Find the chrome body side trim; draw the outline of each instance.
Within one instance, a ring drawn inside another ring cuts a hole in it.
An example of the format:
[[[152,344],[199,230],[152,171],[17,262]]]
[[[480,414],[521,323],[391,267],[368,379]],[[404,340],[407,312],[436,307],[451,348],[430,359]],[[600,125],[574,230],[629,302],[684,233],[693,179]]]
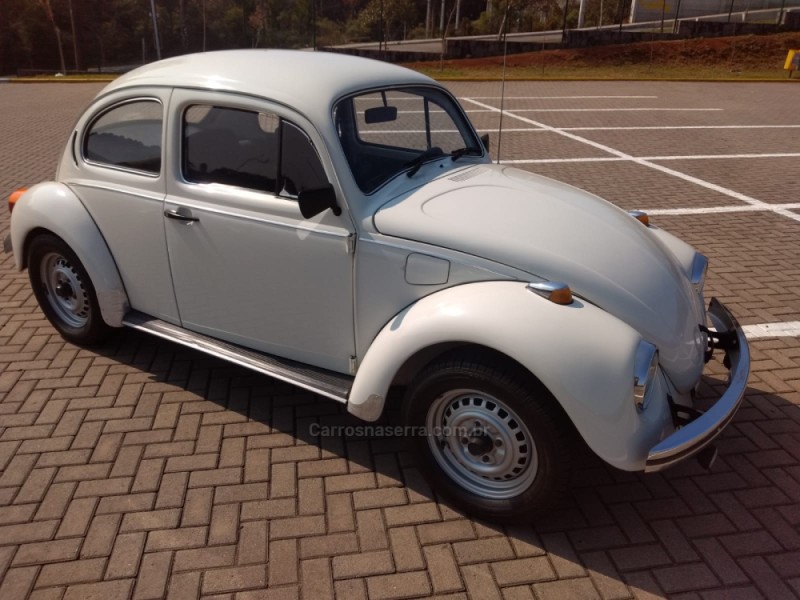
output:
[[[80,187],[107,191],[158,202],[164,202],[164,194],[157,194],[149,193],[145,190],[137,189],[135,190],[127,186],[105,184],[101,184],[89,179],[70,179],[62,182],[70,188]]]
[[[351,376],[313,367],[290,360],[251,350],[197,333],[132,310],[124,317],[123,324],[127,326],[194,349],[285,382],[343,403],[347,401],[353,380]]]
[[[213,207],[207,204],[173,197],[166,200],[166,205],[174,205],[229,217],[236,219],[262,223],[287,229],[303,231],[313,234],[344,239],[351,234],[304,226],[296,223],[290,223],[259,216],[243,214],[240,212],[228,209]],[[191,184],[194,185],[220,185],[218,184]]]

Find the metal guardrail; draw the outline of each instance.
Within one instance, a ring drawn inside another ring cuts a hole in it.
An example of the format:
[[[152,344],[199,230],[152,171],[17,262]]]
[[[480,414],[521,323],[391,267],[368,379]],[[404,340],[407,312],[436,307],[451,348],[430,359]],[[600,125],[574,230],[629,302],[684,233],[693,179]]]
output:
[[[361,50],[391,53],[397,52],[442,55],[443,44],[460,43],[501,43],[502,37],[496,34],[469,36],[448,36],[444,38],[434,38],[380,42],[354,43],[332,46],[331,50],[357,51]],[[566,32],[587,32],[600,31],[654,33],[672,34],[678,32],[681,23],[705,21],[710,22],[729,22],[729,13],[721,13],[683,19],[665,19],[662,27],[662,20],[607,25],[570,29]],[[567,37],[562,29],[544,31],[511,33],[507,34],[505,40],[510,47],[509,52],[521,51],[512,46],[523,44],[561,44]],[[730,14],[730,23],[768,23],[772,18],[772,24],[777,27],[776,20],[780,12],[786,15],[793,12],[800,13],[800,7],[788,7],[784,9],[768,9],[734,12]]]

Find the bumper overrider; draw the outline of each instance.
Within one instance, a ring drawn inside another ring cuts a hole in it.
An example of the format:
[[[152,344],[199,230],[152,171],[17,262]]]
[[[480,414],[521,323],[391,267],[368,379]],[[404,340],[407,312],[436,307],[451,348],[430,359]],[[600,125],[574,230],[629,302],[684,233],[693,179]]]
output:
[[[725,351],[724,365],[730,369],[728,386],[716,403],[703,413],[697,413],[695,418],[684,424],[673,433],[651,448],[646,459],[645,472],[655,472],[669,467],[698,453],[709,445],[733,418],[741,403],[746,388],[750,365],[750,355],[748,345],[743,331],[735,318],[722,303],[714,297],[709,304],[708,315],[715,329],[712,333],[716,348]]]

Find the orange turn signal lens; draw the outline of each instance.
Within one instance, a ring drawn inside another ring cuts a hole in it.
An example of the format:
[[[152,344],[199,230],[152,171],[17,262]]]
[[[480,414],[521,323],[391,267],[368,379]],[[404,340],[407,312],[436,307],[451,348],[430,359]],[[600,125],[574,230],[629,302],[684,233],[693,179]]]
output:
[[[19,199],[27,190],[27,188],[20,188],[14,192],[9,196],[8,203],[9,213],[12,212],[15,205]]]
[[[645,212],[636,210],[634,211],[629,211],[628,214],[649,228],[650,224],[649,215]]]
[[[570,305],[573,301],[571,290],[567,284],[560,282],[552,282],[548,281],[546,282],[528,283],[527,289],[541,296],[554,303],[561,305]]]

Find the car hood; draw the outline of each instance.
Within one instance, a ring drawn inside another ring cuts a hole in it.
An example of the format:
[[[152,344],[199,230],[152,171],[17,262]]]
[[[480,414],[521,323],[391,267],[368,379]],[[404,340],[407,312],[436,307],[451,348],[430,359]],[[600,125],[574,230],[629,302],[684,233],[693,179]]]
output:
[[[378,210],[374,218],[376,228],[383,234],[422,242],[486,258],[552,281],[564,281],[576,293],[632,326],[646,339],[658,347],[660,364],[679,391],[686,392],[695,384],[703,368],[704,339],[697,325],[704,321],[702,305],[676,258],[647,227],[610,203],[579,189],[518,169],[496,165],[478,165],[453,172],[392,200]]]

